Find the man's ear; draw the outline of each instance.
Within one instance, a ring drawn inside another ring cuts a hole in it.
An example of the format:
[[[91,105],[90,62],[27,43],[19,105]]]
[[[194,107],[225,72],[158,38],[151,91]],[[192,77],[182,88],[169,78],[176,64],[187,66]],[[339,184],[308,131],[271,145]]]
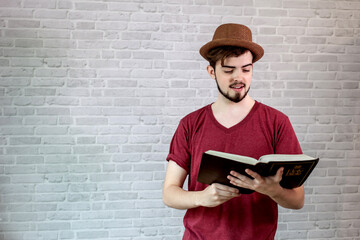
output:
[[[216,79],[215,70],[212,66],[208,65],[207,67],[207,71],[210,76],[214,79]]]

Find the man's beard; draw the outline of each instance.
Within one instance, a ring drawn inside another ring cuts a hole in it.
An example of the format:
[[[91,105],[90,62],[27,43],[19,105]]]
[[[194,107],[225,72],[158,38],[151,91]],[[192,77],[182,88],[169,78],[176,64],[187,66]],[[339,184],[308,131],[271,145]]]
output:
[[[218,90],[224,97],[230,101],[233,101],[231,102],[237,103],[243,100],[247,95],[250,89],[250,86],[249,88],[242,97],[241,94],[237,92],[236,92],[234,96],[230,96],[230,94],[228,93],[223,92],[220,87],[216,78],[215,78]],[[246,87],[244,84],[244,88]]]

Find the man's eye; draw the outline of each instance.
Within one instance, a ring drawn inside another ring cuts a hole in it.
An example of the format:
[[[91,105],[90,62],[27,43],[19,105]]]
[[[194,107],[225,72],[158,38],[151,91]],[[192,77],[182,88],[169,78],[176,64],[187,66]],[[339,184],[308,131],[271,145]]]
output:
[[[233,70],[228,70],[230,71],[223,71],[226,73],[233,73]]]
[[[250,72],[250,70],[248,69],[243,69],[243,72]]]

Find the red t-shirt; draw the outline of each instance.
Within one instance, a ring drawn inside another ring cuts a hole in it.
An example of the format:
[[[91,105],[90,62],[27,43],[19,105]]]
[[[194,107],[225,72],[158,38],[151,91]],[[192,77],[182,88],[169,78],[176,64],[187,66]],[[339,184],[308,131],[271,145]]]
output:
[[[196,181],[202,153],[208,150],[215,150],[244,155],[258,159],[262,155],[275,153],[282,154],[295,154],[302,153],[299,143],[289,120],[287,116],[280,112],[256,101],[250,112],[241,122],[230,128],[225,128],[215,119],[210,104],[188,115],[181,120],[172,140],[167,161],[172,160],[189,173],[188,191],[199,191],[204,189],[208,186]],[[242,240],[249,239],[273,239],[276,232],[278,216],[277,204],[267,196],[256,192],[250,194],[244,194],[214,208],[200,207],[187,210],[184,219],[185,232],[182,239],[215,239],[230,240],[237,239]]]

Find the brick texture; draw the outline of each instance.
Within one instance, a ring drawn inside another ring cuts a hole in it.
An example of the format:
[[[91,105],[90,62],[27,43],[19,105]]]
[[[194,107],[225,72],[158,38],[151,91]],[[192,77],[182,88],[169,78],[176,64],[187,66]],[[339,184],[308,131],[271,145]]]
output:
[[[233,22],[249,25],[254,33],[254,39],[265,48],[265,57],[255,64],[252,97],[278,109],[289,115],[305,153],[320,157],[321,161],[305,186],[306,196],[305,208],[298,211],[280,209],[277,239],[360,239],[360,2],[356,0],[271,0],[155,0],[151,1],[135,0],[114,1],[110,0],[0,0],[0,9],[0,185],[0,240],[38,239],[180,239],[183,231],[182,219],[184,212],[165,207],[160,196],[166,165],[165,159],[171,138],[181,117],[215,100],[217,93],[216,87],[205,71],[207,64],[198,53],[200,46],[211,39],[214,30],[220,23]]]

